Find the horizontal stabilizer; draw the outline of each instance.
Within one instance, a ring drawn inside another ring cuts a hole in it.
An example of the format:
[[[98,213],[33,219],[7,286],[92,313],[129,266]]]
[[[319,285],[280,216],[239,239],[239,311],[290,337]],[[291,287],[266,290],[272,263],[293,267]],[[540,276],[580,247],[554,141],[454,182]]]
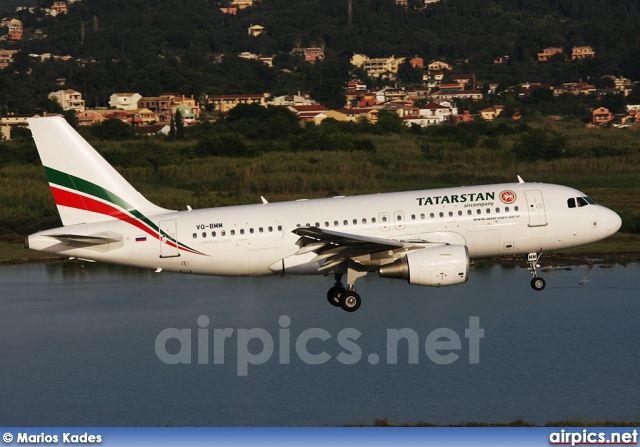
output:
[[[94,235],[66,234],[50,234],[46,236],[66,242],[72,242],[87,245],[99,245],[120,242],[123,240],[122,235],[110,232],[105,233],[101,233]]]

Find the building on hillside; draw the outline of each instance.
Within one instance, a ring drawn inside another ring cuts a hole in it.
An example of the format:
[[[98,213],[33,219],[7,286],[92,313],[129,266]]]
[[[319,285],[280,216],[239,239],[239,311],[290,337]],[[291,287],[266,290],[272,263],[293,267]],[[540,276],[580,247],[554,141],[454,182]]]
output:
[[[231,7],[235,7],[241,10],[246,8],[251,7],[254,5],[254,0],[233,0],[229,3]]]
[[[314,105],[300,106],[295,105],[293,106],[289,106],[288,109],[295,113],[297,117],[301,124],[312,122],[319,125],[322,121],[328,117],[327,112],[328,114],[329,109],[319,104]]]
[[[124,110],[134,110],[139,108],[138,102],[143,97],[138,93],[115,93],[110,96],[109,106],[113,108]]]
[[[240,104],[258,104],[266,108],[267,102],[268,94],[243,94],[241,95],[208,95],[207,99],[209,104],[213,105],[213,109],[225,113]]]
[[[366,84],[359,80],[360,79],[354,79],[356,80],[349,81],[347,84],[347,91],[350,92],[361,92],[366,91],[367,88]]]
[[[236,15],[238,11],[238,7],[219,7],[220,11],[224,14],[232,15]]]
[[[443,102],[439,104],[434,102],[431,102],[419,108],[419,115],[422,117],[431,118],[437,120],[438,124],[447,122],[452,119],[452,117],[458,114],[457,108],[448,102]]]
[[[359,122],[366,121],[373,123],[377,121],[378,110],[370,108],[355,108],[353,109],[343,109],[327,110],[325,113],[328,118],[332,118],[338,121]]]
[[[303,95],[299,94],[297,95],[286,95],[272,98],[272,100],[268,102],[268,105],[279,106],[307,105],[313,105],[317,103],[310,98],[308,94]]]
[[[392,80],[392,81],[396,79],[399,66],[407,59],[405,58],[395,58],[395,55],[387,58],[375,58],[367,60],[363,63],[362,68],[366,71],[368,76],[372,78],[378,78]]]
[[[592,113],[592,124],[601,126],[610,123],[614,117],[612,113],[606,108],[602,107],[595,109]]]
[[[591,58],[595,56],[594,50],[589,46],[577,46],[572,48],[571,60],[578,60],[587,58]]]
[[[248,29],[248,35],[253,37],[257,37],[261,35],[265,32],[265,28],[259,25],[251,25]]]
[[[65,111],[69,110],[73,110],[77,112],[85,112],[85,102],[82,98],[82,94],[74,90],[67,89],[50,93],[48,97],[57,101],[62,107]]]
[[[371,59],[367,56],[362,54],[355,54],[351,57],[350,61],[351,65],[358,67],[362,67],[364,63]]]
[[[182,120],[185,125],[190,125],[196,123],[196,115],[191,107],[186,105],[182,104],[180,105],[175,105],[172,109],[172,115],[175,117],[178,111],[179,111],[182,117]]]
[[[557,54],[561,54],[563,53],[563,49],[558,47],[551,47],[547,48],[545,48],[542,52],[537,54],[537,57],[539,62],[543,62],[547,61],[553,56]]]
[[[84,126],[88,126],[101,123],[105,120],[104,115],[93,110],[84,110],[86,111],[76,113],[76,117],[78,120],[79,125]]]
[[[476,78],[474,74],[452,74],[451,76],[454,82],[458,83],[462,88],[468,89],[472,90],[476,88]]]
[[[503,105],[498,105],[479,111],[481,118],[487,121],[491,121],[498,117],[501,113],[503,111],[504,107]]]
[[[415,56],[409,60],[410,65],[414,68],[417,68],[424,69],[425,66],[424,59],[420,57],[416,56]]]
[[[157,115],[159,121],[166,122],[170,121],[172,114],[172,95],[164,95],[157,97],[141,97],[137,103],[136,109],[148,109]]]
[[[454,69],[451,65],[441,61],[434,61],[427,66],[428,70],[440,71],[444,70],[451,71]]]
[[[68,12],[66,1],[54,1],[52,6],[51,9],[51,16],[55,16],[59,14],[67,14]]]
[[[8,27],[9,37],[9,41],[18,41],[22,40],[23,34],[23,25],[21,21],[16,19],[12,19],[9,23]]]
[[[0,69],[3,69],[8,67],[13,61],[13,56],[19,51],[17,50],[6,50],[0,49]]]
[[[299,55],[303,56],[306,62],[314,63],[317,61],[322,61],[325,56],[324,49],[317,47],[311,47],[309,48],[296,48],[290,51],[292,55]]]

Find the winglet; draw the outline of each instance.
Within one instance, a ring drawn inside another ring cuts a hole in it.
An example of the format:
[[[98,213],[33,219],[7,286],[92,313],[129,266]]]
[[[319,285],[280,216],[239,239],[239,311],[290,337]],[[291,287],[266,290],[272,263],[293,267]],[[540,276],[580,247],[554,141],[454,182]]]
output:
[[[521,177],[522,176],[518,175],[517,174],[518,182],[522,184],[522,183],[526,183],[525,182]]]
[[[268,204],[269,202],[263,197],[265,196],[260,196],[261,200],[263,204]]]

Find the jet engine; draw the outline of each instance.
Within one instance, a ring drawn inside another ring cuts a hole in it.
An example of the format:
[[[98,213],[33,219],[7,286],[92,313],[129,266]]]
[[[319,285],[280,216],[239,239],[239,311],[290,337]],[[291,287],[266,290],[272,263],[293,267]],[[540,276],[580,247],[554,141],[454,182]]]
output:
[[[429,247],[409,252],[406,256],[390,264],[384,265],[379,268],[379,277],[406,279],[410,284],[436,287],[463,283],[467,281],[469,270],[469,256],[467,247],[463,245],[443,245],[445,246]]]

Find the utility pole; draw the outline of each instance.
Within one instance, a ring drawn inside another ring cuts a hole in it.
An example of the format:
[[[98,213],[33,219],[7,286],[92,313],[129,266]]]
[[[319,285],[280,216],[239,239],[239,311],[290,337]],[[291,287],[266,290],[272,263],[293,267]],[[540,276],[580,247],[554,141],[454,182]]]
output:
[[[81,46],[85,45],[84,44],[85,36],[85,23],[83,20],[81,23]]]
[[[348,0],[348,29],[352,29],[353,27],[353,0]]]
[[[93,20],[93,30],[94,32],[98,31],[99,27],[99,25],[97,15],[94,15]]]

